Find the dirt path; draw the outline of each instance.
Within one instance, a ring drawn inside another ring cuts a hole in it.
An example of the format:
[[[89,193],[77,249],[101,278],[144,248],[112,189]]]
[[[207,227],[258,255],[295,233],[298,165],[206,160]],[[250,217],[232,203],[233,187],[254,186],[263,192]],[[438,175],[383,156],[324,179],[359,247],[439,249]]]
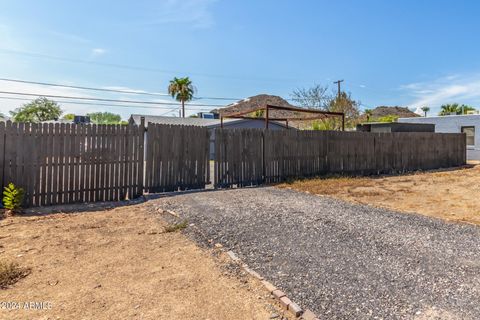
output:
[[[186,232],[201,230],[202,234],[234,251],[251,267],[283,290],[293,299],[304,307],[312,310],[323,319],[480,319],[480,227],[467,224],[452,223],[415,214],[406,214],[304,193],[272,187],[263,187],[185,194],[154,200],[151,204],[175,211],[197,226]],[[195,239],[203,242],[204,236]]]
[[[356,203],[367,204],[383,208],[407,212],[414,212],[429,216],[437,217],[452,221],[459,221],[480,224],[480,164],[467,168],[444,171],[420,172],[413,174],[395,176],[350,178],[346,177],[317,179],[308,179],[280,185],[281,188],[290,188],[301,191],[306,191],[313,194],[326,195]]]
[[[12,310],[0,309],[0,319],[24,319],[28,318],[57,319],[263,319],[269,319],[272,313],[280,313],[272,304],[272,300],[256,280],[232,268],[222,254],[215,258],[207,251],[198,247],[179,232],[165,233],[164,224],[157,213],[147,213],[144,204],[106,211],[88,212],[77,214],[56,214],[41,216],[10,218],[0,221],[0,257],[31,268],[31,274],[6,290],[0,290],[0,302],[48,302],[43,305],[44,310]]]

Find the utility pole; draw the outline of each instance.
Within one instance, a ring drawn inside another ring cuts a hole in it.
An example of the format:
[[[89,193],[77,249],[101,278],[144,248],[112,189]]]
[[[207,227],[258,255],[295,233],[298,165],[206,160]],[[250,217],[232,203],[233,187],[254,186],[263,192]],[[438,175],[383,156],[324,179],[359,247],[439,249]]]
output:
[[[335,81],[332,83],[337,84],[338,88],[338,92],[337,96],[339,100],[340,99],[341,87],[341,83],[345,81],[343,80],[337,80],[339,81]]]

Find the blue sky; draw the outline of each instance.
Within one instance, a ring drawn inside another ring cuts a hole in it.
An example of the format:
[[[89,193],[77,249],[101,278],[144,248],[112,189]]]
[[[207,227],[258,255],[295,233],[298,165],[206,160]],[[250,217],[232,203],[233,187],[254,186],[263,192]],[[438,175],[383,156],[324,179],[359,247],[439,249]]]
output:
[[[243,98],[261,93],[273,94],[288,98],[293,89],[318,84],[333,86],[332,81],[344,78],[345,89],[366,108],[382,105],[400,105],[412,108],[428,105],[435,114],[441,104],[455,102],[471,104],[480,108],[480,43],[476,40],[480,29],[480,2],[474,1],[302,1],[265,0],[261,1],[207,0],[131,1],[0,1],[0,77],[94,87],[119,88],[165,93],[170,79],[174,76],[190,76],[198,90],[198,96]],[[0,81],[0,91],[9,91],[104,98],[170,102],[168,97],[101,93],[81,90],[14,83]],[[66,112],[81,113],[105,110],[120,113],[126,119],[130,113],[161,114],[177,114],[176,106],[161,105],[156,109],[78,105],[61,103]],[[24,102],[19,100],[0,99],[0,111],[5,113]],[[224,104],[230,101],[204,100],[194,102],[205,104]],[[189,107],[189,113],[211,108]]]

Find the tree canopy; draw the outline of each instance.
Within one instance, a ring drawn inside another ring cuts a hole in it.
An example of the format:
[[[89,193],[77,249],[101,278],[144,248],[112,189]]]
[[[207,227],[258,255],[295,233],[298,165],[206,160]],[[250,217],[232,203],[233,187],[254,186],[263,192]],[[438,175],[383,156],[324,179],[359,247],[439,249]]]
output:
[[[331,100],[332,100],[332,96],[327,93],[328,88],[317,84],[315,84],[309,88],[297,88],[291,93],[291,97],[293,101],[297,104],[302,107],[306,107],[324,110],[327,110]]]
[[[59,105],[54,101],[48,99],[44,97],[40,97],[25,105],[10,112],[11,115],[14,122],[29,122],[36,123],[44,121],[57,120],[61,117],[62,111]]]
[[[427,106],[422,107],[421,109],[424,113],[424,114],[426,118],[427,114],[430,110],[431,109]]]
[[[120,115],[109,112],[96,112],[92,113],[88,113],[87,116],[89,116],[91,121],[95,124],[123,124],[122,120]]]
[[[174,98],[182,103],[182,116],[185,117],[185,102],[191,101],[193,98],[196,90],[191,81],[188,77],[180,78],[174,77],[170,82],[168,88],[168,93]]]
[[[352,120],[358,118],[359,114],[359,108],[360,102],[353,100],[350,93],[342,92],[341,91],[340,95],[331,100],[330,101],[328,106],[327,111],[336,112],[343,112],[346,118]]]
[[[460,105],[457,103],[454,103],[450,104],[445,104],[441,106],[441,110],[439,114],[440,116],[451,115],[451,114],[458,115],[465,114],[470,113],[468,112],[473,111],[477,110],[473,107],[464,104]]]
[[[359,109],[360,103],[352,98],[350,93],[344,92],[340,92],[340,96],[334,93],[328,94],[328,87],[324,87],[315,83],[313,87],[307,88],[299,88],[294,90],[291,94],[292,100],[302,107],[308,107],[333,112],[341,112],[345,114],[345,125],[348,127],[352,127],[357,124],[360,113]],[[312,124],[312,128],[316,130],[330,130],[334,128],[340,128],[341,126],[339,119],[329,118]]]

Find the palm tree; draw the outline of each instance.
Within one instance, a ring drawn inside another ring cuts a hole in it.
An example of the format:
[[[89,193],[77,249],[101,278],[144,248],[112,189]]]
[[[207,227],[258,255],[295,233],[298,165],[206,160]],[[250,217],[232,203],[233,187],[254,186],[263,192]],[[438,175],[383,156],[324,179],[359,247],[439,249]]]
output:
[[[463,104],[460,107],[459,114],[467,114],[472,111],[476,111],[477,110],[473,107]]]
[[[458,103],[455,103],[451,104],[446,104],[441,106],[441,111],[439,115],[443,116],[446,115],[454,114],[458,115],[467,114],[472,111],[473,111],[477,110],[475,108],[464,104],[460,105]]]
[[[427,114],[430,110],[431,109],[427,106],[425,106],[420,109],[424,112],[424,116],[427,117]]]
[[[461,109],[459,109],[459,107],[458,103],[455,103],[451,104],[445,104],[441,106],[441,110],[439,114],[441,116],[449,115],[453,114],[457,114],[461,113]]]
[[[196,90],[191,81],[188,77],[180,78],[174,77],[174,79],[170,81],[168,88],[168,93],[174,98],[182,103],[182,117],[185,118],[185,102],[192,101],[193,97]]]

